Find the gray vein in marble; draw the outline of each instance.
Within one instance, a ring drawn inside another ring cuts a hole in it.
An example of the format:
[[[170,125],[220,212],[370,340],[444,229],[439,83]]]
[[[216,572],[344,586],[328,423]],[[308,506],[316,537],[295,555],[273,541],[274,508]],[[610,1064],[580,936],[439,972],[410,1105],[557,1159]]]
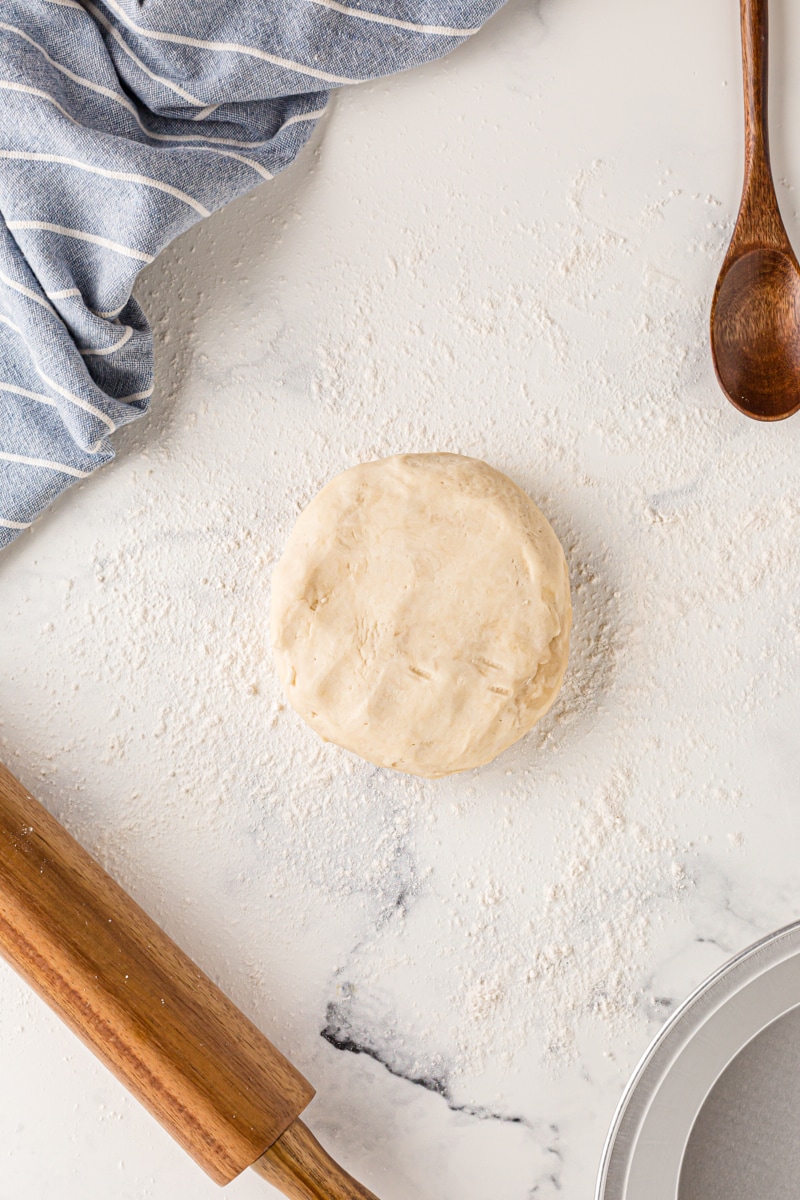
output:
[[[362,1054],[373,1059],[392,1075],[434,1093],[443,1099],[451,1111],[468,1115],[480,1120],[488,1120],[517,1125],[532,1129],[531,1123],[524,1116],[506,1114],[491,1110],[484,1106],[457,1102],[453,1098],[446,1069],[425,1072],[420,1070],[416,1061],[402,1062],[402,1055],[390,1048],[381,1049],[368,1033],[358,1035],[350,1023],[344,1010],[349,1001],[348,995],[343,1001],[329,1003],[326,1012],[327,1023],[320,1033],[321,1037],[337,1050],[358,1055]]]
[[[563,1192],[561,1177],[564,1157],[562,1152],[555,1143],[559,1137],[559,1130],[557,1125],[551,1125],[550,1130],[552,1137],[544,1147],[544,1153],[552,1157],[555,1161],[552,1169],[543,1174],[534,1184],[528,1193],[527,1200],[545,1200],[545,1196]]]

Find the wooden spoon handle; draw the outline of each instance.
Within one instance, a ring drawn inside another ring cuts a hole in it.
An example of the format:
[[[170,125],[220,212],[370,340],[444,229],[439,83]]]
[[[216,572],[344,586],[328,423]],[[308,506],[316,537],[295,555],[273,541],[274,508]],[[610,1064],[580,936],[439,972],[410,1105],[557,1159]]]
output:
[[[769,164],[768,107],[768,0],[741,0],[740,8],[745,109],[745,142],[746,162],[749,167],[761,160]]]
[[[771,171],[769,147],[768,112],[768,0],[742,0],[740,5],[745,119],[745,166],[742,202],[737,222],[737,231],[740,241],[747,240],[759,245],[770,244],[782,250],[790,246],[781,219]]]

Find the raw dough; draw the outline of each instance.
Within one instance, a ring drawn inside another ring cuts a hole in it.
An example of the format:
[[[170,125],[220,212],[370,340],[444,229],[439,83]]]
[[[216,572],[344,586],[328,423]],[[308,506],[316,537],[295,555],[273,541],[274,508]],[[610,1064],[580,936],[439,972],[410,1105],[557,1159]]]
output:
[[[401,455],[357,466],[335,477],[309,504],[297,521],[273,577],[271,632],[276,665],[290,703],[318,734],[379,765],[422,776],[437,777],[486,764],[528,731],[553,704],[567,664],[571,609],[567,567],[562,548],[549,523],[527,495],[509,479],[482,461],[451,454]]]

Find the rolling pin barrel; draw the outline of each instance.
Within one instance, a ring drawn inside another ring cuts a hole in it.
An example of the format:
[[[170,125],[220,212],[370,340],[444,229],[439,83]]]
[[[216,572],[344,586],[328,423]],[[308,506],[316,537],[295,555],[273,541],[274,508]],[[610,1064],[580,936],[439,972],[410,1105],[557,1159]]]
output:
[[[0,953],[167,1129],[217,1183],[225,1184],[264,1157],[258,1172],[292,1196],[366,1200],[373,1196],[330,1161],[298,1118],[315,1093],[309,1083],[268,1040],[37,801],[0,764]]]

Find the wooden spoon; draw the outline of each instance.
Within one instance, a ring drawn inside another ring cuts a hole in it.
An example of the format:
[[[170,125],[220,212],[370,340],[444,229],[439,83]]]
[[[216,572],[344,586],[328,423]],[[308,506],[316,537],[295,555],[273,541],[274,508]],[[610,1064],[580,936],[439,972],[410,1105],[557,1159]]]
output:
[[[293,1200],[376,1200],[375,1195],[349,1175],[321,1147],[299,1116],[314,1095],[313,1088],[270,1042],[37,801],[0,764],[0,952],[216,1182],[225,1185],[249,1167]]]
[[[781,219],[770,167],[767,110],[767,58],[768,0],[741,0],[741,23],[745,109],[745,165],[743,193],[734,233],[715,288],[710,321],[712,356],[719,384],[733,405],[748,416],[761,420],[777,420],[790,416],[800,408],[800,269]]]

